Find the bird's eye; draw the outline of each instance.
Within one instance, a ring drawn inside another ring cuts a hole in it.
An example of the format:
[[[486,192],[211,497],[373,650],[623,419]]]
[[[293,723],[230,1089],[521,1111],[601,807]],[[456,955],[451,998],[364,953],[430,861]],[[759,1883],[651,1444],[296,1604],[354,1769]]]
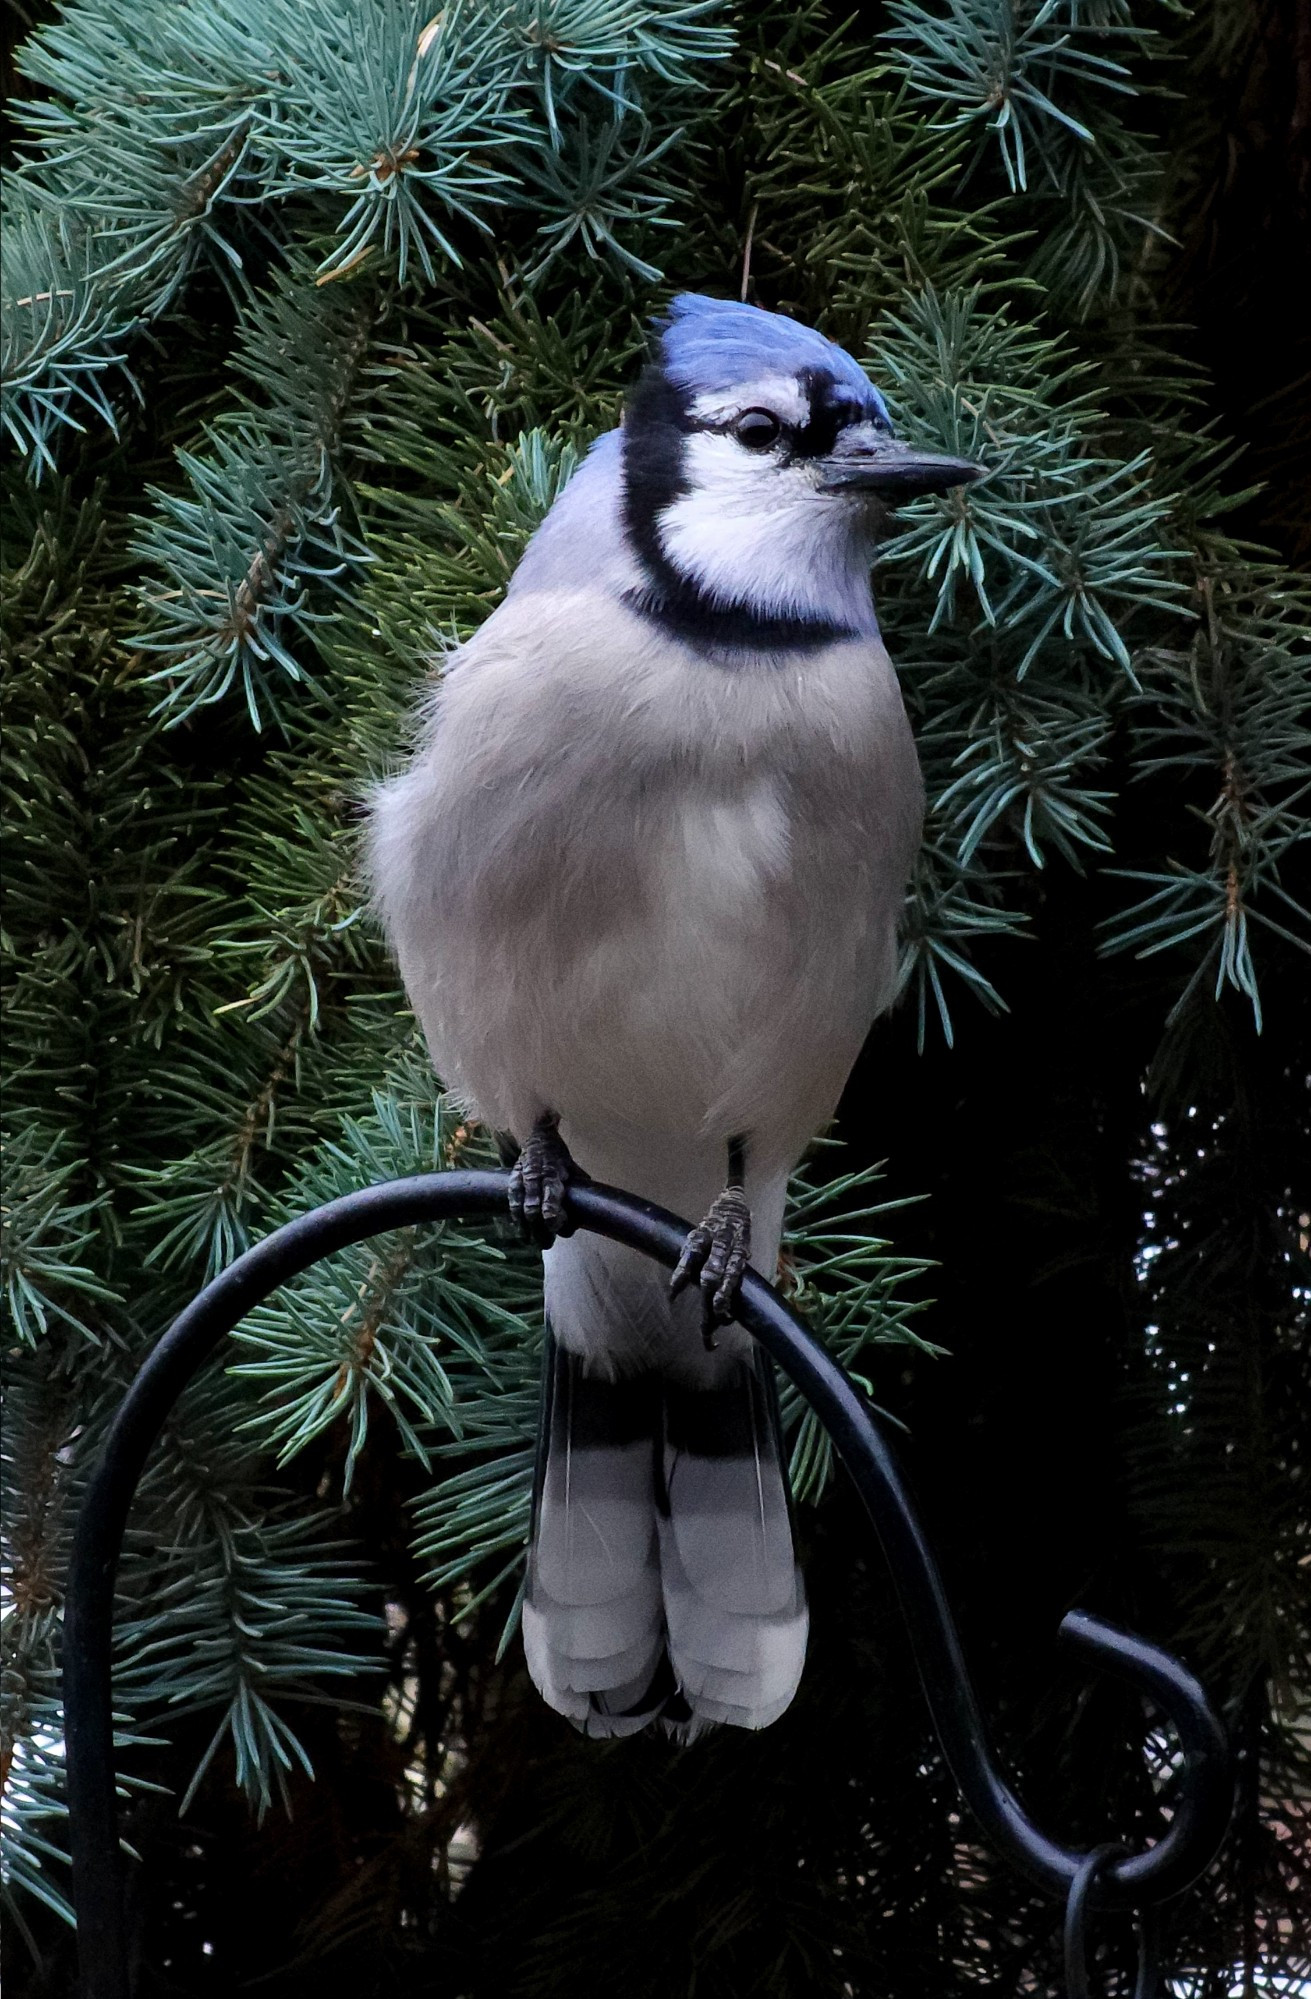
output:
[[[767,449],[775,443],[782,430],[782,423],[771,411],[760,408],[745,411],[733,424],[733,436],[746,448],[753,451],[761,451]]]

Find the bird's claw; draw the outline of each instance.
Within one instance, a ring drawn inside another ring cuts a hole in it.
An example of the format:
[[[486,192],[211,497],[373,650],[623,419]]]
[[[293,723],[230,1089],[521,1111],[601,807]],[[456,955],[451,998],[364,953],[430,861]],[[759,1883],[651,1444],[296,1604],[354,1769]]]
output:
[[[702,1335],[707,1349],[714,1349],[716,1328],[734,1318],[741,1282],[750,1257],[750,1210],[741,1187],[729,1186],[718,1196],[700,1225],[690,1231],[670,1282],[670,1296],[676,1296],[694,1282],[699,1285],[702,1302]]]
[[[558,1131],[559,1118],[549,1113],[538,1120],[511,1170],[508,1198],[511,1215],[527,1240],[545,1248],[557,1237],[574,1233],[565,1211],[565,1193],[571,1182],[583,1182],[587,1177],[573,1160]]]

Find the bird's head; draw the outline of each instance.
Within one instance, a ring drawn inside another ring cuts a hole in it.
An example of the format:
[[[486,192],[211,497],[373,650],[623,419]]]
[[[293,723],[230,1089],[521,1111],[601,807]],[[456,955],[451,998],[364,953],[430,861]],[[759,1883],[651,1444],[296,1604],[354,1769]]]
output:
[[[645,577],[639,608],[692,637],[730,646],[804,645],[874,628],[869,579],[872,549],[891,506],[920,494],[944,492],[979,476],[981,467],[920,451],[894,438],[884,399],[850,355],[813,329],[750,305],[682,294],[661,324],[658,353],[630,397],[623,424],[624,523]]]

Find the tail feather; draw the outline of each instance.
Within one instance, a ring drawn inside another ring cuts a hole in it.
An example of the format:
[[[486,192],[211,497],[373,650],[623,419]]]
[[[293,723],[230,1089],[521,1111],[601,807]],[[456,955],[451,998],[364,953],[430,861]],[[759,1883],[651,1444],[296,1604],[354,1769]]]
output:
[[[725,1384],[713,1390],[666,1389],[664,1457],[665,1510],[660,1523],[662,1581],[668,1649],[676,1678],[695,1716],[753,1728],[764,1727],[786,1708],[795,1693],[804,1662],[809,1621],[796,1561],[772,1375],[763,1355],[745,1357]]]
[[[797,1653],[804,1650],[808,1619],[804,1593],[796,1580],[785,1608],[775,1613],[756,1615],[726,1613],[704,1599],[692,1586],[669,1540],[662,1537],[662,1571],[669,1643],[684,1692],[712,1691],[709,1675],[720,1674],[738,1681],[748,1678],[759,1679],[763,1690],[777,1679],[786,1659],[789,1672],[795,1666]]]
[[[736,1649],[735,1656],[747,1662],[740,1668],[725,1666],[721,1660],[700,1660],[670,1635],[675,1670],[685,1698],[694,1712],[705,1712],[708,1701],[731,1708],[742,1726],[765,1726],[760,1716],[782,1711],[795,1693],[804,1656],[808,1614],[803,1601],[798,1601],[790,1617],[767,1623],[759,1621],[747,1644]],[[740,1640],[746,1635],[740,1632],[732,1635]]]
[[[618,1597],[607,1603],[573,1606],[553,1602],[551,1612],[551,1644],[563,1656],[582,1661],[615,1657],[644,1645],[649,1646],[660,1635],[663,1623],[662,1604],[644,1569],[640,1582],[627,1597]]]
[[[653,1372],[611,1380],[588,1373],[588,1362],[549,1337],[532,1549],[523,1618],[525,1649],[531,1675],[547,1701],[588,1735],[628,1735],[658,1719],[687,1740],[706,1722],[761,1728],[781,1714],[795,1693],[804,1660],[809,1616],[795,1558],[772,1375],[764,1357],[753,1352],[719,1367],[714,1385],[696,1389]]]
[[[751,1354],[740,1360],[721,1387],[694,1390],[672,1385],[666,1388],[663,1469],[668,1517],[683,1572],[701,1600],[721,1612],[760,1617],[786,1610],[797,1583],[789,1502],[781,1461],[774,1385],[763,1356]]]
[[[552,1685],[569,1694],[605,1693],[615,1695],[631,1688],[634,1700],[649,1683],[664,1646],[660,1632],[623,1650],[582,1658],[560,1646],[551,1616],[535,1609],[532,1617],[540,1637],[533,1642],[534,1653],[550,1675]],[[631,1702],[620,1701],[621,1708]]]
[[[770,1725],[782,1715],[791,1703],[796,1689],[792,1689],[776,1701],[766,1705],[753,1705],[747,1708],[718,1702],[708,1696],[699,1696],[692,1705],[695,1720],[702,1723],[713,1723],[744,1727],[756,1732]]]
[[[657,1406],[653,1383],[645,1377],[611,1382],[587,1375],[578,1359],[552,1341],[534,1530],[534,1578],[547,1597],[568,1606],[609,1605],[631,1594],[654,1563],[654,1528],[650,1502],[652,1434]]]
[[[651,1718],[644,1710],[636,1720],[628,1714],[654,1678],[665,1651],[657,1533],[652,1500],[653,1431],[660,1406],[652,1380],[603,1381],[585,1374],[582,1362],[548,1337],[533,1535],[523,1616],[525,1651],[531,1675],[547,1702],[590,1733],[628,1734]]]
[[[526,1601],[523,1612],[523,1636],[529,1672],[548,1704],[568,1718],[586,1735],[627,1736],[645,1728],[660,1710],[661,1699],[647,1697],[664,1652],[661,1643],[655,1669],[647,1659],[635,1676],[624,1682],[615,1666],[608,1662],[604,1689],[575,1686],[576,1663],[550,1646],[551,1612],[544,1612]]]
[[[654,1524],[650,1499],[651,1452],[630,1447],[601,1448],[569,1449],[557,1472],[554,1462],[548,1464],[547,1480],[539,1506],[535,1581],[547,1596],[572,1610],[614,1605],[632,1594],[640,1578],[654,1561]]]

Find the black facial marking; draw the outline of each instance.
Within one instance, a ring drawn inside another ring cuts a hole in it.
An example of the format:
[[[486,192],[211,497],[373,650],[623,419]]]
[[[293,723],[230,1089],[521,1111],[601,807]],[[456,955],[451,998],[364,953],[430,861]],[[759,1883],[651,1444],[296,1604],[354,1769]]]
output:
[[[623,444],[625,533],[647,576],[643,586],[626,594],[629,607],[687,642],[720,652],[815,650],[853,634],[848,628],[825,619],[763,614],[744,604],[722,604],[670,564],[660,541],[657,522],[664,509],[690,490],[684,471],[685,440],[700,427],[690,414],[690,393],[671,382],[658,365],[648,366],[629,399],[625,414]],[[799,433],[785,426],[781,435],[792,443]]]
[[[797,377],[807,395],[809,412],[806,424],[790,432],[792,456],[805,458],[825,456],[833,451],[840,432],[850,425],[869,421],[882,430],[890,428],[880,416],[848,387],[823,371],[806,369]]]
[[[661,511],[689,489],[683,473],[684,440],[695,428],[689,413],[690,396],[670,382],[658,365],[647,367],[627,402],[623,427],[624,523],[628,538],[650,576],[666,584],[677,581],[662,552],[656,524]]]

